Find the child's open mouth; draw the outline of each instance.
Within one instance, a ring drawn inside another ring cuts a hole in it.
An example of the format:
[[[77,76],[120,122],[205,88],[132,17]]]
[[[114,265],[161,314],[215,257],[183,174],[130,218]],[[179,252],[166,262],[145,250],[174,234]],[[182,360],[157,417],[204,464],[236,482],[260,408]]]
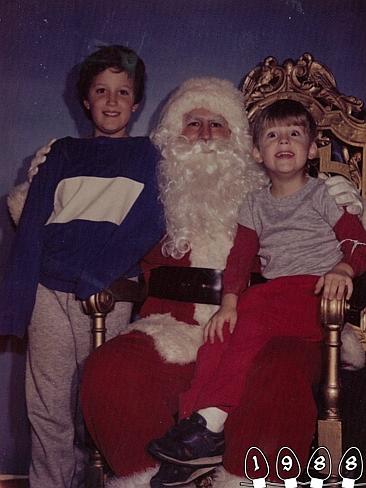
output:
[[[282,158],[292,158],[294,155],[294,153],[290,152],[280,152],[275,154],[276,157],[281,159]]]

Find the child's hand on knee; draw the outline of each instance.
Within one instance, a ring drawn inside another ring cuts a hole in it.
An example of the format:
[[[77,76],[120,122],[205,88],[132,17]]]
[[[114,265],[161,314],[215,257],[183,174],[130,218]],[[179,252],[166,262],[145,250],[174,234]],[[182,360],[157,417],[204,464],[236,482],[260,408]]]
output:
[[[205,343],[209,338],[211,344],[215,339],[216,334],[222,343],[224,340],[223,334],[223,330],[225,323],[229,323],[229,330],[231,334],[235,327],[237,320],[237,315],[236,306],[238,297],[234,294],[230,293],[224,295],[222,301],[220,309],[214,314],[210,320],[206,325],[204,329],[204,339]]]
[[[334,268],[327,273],[318,280],[315,287],[315,294],[319,294],[323,288],[323,297],[330,300],[334,299],[341,300],[346,292],[346,299],[349,300],[353,291],[353,284],[352,280],[354,273],[351,267],[346,263],[340,262]]]
[[[215,339],[215,334],[219,338],[222,343],[224,341],[223,332],[224,325],[228,322],[230,333],[232,333],[235,327],[237,319],[237,315],[236,308],[229,308],[221,307],[218,312],[214,315],[206,325],[204,329],[204,338],[205,342],[209,339],[212,344]]]

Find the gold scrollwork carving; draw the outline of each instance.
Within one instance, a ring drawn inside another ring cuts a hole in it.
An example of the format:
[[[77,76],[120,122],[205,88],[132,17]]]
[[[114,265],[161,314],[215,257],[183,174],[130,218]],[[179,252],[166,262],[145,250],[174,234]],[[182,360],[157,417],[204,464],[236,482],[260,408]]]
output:
[[[353,96],[346,96],[339,92],[333,75],[328,68],[315,60],[311,54],[305,52],[296,62],[288,58],[282,65],[278,64],[277,59],[271,56],[267,58],[246,75],[242,85],[242,91],[244,95],[244,103],[250,114],[254,104],[268,97],[286,93],[297,93],[309,98],[310,103],[314,98],[318,102],[323,111],[333,112],[336,110],[346,114],[353,123],[366,125],[366,121],[356,117],[363,107],[363,101]]]

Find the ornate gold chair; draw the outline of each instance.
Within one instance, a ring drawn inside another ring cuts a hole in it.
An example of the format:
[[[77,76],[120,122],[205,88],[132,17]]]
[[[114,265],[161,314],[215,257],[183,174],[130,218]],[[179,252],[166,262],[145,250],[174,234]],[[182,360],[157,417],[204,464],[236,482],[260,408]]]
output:
[[[339,174],[349,179],[362,194],[366,196],[366,116],[362,111],[363,103],[355,97],[344,96],[338,91],[333,75],[325,66],[314,60],[310,54],[305,54],[296,61],[287,60],[280,66],[274,57],[268,57],[244,77],[242,85],[245,107],[251,120],[260,109],[279,99],[289,98],[299,101],[305,105],[313,115],[318,125],[318,139],[319,157],[310,169],[313,176],[320,172],[328,174]],[[342,453],[342,425],[339,405],[340,395],[339,364],[341,330],[346,319],[357,324],[366,332],[366,320],[364,311],[364,293],[355,293],[356,299],[348,305],[345,300],[337,301],[322,300],[321,315],[326,332],[326,363],[323,388],[324,405],[318,423],[318,445],[327,447],[332,457],[332,481],[336,480],[338,464]],[[105,320],[107,315],[113,308],[116,301],[125,301],[142,302],[149,292],[164,298],[164,292],[154,290],[154,274],[152,272],[148,286],[142,287],[136,283],[123,279],[112,284],[110,288],[91,297],[83,303],[84,311],[91,316],[94,347],[99,347],[105,340]],[[103,463],[100,455],[96,450],[92,457],[88,488],[102,488],[104,484]],[[185,297],[185,301],[200,303],[213,303],[212,298],[207,302],[202,293],[201,298],[193,297]],[[203,477],[196,486],[211,486],[210,477]],[[219,304],[219,294],[215,301]]]

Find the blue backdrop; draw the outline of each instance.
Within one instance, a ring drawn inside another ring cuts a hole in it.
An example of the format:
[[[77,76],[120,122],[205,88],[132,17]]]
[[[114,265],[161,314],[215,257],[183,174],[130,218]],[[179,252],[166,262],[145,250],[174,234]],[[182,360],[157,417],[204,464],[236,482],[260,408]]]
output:
[[[273,55],[280,61],[290,57],[297,59],[303,52],[310,52],[333,71],[342,92],[366,100],[366,2],[361,0],[105,0],[14,0],[0,3],[0,17],[1,108],[0,115],[1,152],[0,157],[0,274],[8,255],[14,231],[6,211],[5,197],[10,188],[24,179],[25,170],[34,151],[52,137],[87,135],[90,130],[75,99],[72,87],[75,80],[74,66],[100,44],[121,43],[134,48],[146,62],[148,77],[146,101],[132,127],[132,135],[146,134],[156,118],[158,107],[172,89],[191,76],[208,75],[228,78],[237,84],[246,73],[267,56]],[[24,473],[27,469],[29,454],[29,440],[24,404],[24,342],[0,340],[0,473]]]

